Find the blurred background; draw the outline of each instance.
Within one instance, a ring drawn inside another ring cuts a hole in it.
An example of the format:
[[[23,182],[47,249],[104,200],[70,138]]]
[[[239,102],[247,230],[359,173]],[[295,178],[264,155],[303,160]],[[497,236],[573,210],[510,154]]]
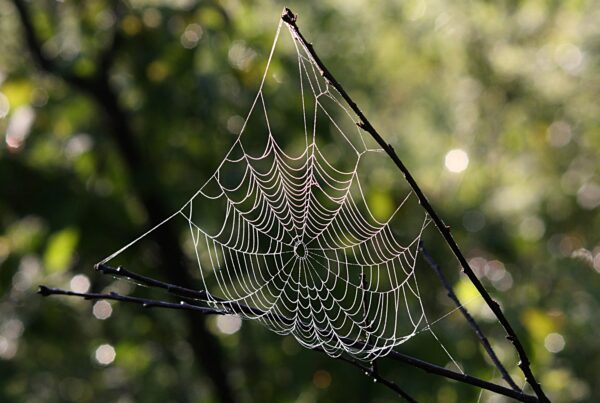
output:
[[[53,1],[0,0],[0,357],[0,400],[4,402],[279,402],[394,401],[397,397],[348,365],[302,348],[291,337],[276,336],[256,323],[154,310],[121,304],[58,298],[45,299],[35,294],[38,283],[71,289],[143,294],[145,290],[94,273],[92,265],[177,209],[214,169],[231,144],[255,95],[284,1],[207,0]],[[329,67],[408,166],[454,234],[486,287],[503,307],[529,352],[534,372],[554,402],[600,401],[600,306],[600,101],[600,2],[592,1],[549,2],[540,0],[486,2],[324,0],[308,5],[287,3],[299,16],[299,25]],[[404,365],[383,361],[380,370],[421,401],[499,401],[503,398],[438,378]],[[178,238],[187,228],[172,227],[162,239],[149,240],[138,260],[154,277],[194,287]],[[489,316],[439,241],[432,248],[473,315],[484,324],[502,359],[521,385],[516,358]],[[452,316],[439,322],[435,330],[456,359],[468,366],[469,373],[489,380],[499,378],[482,356],[471,331]],[[416,338],[402,350],[445,366],[448,357],[432,356],[429,341]],[[400,179],[393,170],[371,200],[377,207],[393,204],[393,187]],[[429,298],[447,309],[445,291],[438,285],[423,284]],[[283,117],[295,113],[292,102],[272,111]]]

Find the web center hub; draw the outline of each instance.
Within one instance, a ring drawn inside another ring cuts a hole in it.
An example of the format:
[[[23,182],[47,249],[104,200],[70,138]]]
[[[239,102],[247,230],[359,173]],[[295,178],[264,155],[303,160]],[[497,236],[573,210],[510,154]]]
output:
[[[305,259],[307,257],[308,251],[307,247],[306,246],[303,242],[299,240],[294,245],[294,252],[295,256],[301,259]]]

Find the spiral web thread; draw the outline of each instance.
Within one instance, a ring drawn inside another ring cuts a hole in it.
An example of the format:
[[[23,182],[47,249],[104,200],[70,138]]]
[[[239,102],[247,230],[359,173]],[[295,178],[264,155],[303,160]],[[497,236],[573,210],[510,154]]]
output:
[[[370,148],[360,129],[354,126],[351,134],[335,121],[339,113],[352,120],[353,116],[337,91],[323,80],[309,53],[290,31],[297,55],[304,130],[304,146],[298,153],[286,152],[272,132],[264,92],[265,82],[282,27],[280,21],[258,92],[235,142],[214,173],[178,211],[150,230],[99,263],[106,263],[168,221],[180,216],[187,221],[203,288],[208,294],[207,304],[259,321],[278,334],[294,336],[300,344],[308,348],[320,348],[333,357],[345,353],[362,360],[374,360],[423,331],[431,333],[451,360],[460,368],[435,335],[425,313],[415,272],[419,241],[430,220],[424,212],[410,239],[399,241],[389,223],[414,195],[409,191],[388,220],[378,221],[369,209],[359,175],[361,161],[374,154],[382,155],[380,149]],[[243,139],[251,117],[261,113],[267,128],[265,148],[255,155],[247,151]],[[333,162],[320,147],[318,119],[324,118],[335,134],[335,142],[346,151],[344,164]],[[217,205],[223,214],[211,214]],[[249,306],[254,309],[235,309]]]

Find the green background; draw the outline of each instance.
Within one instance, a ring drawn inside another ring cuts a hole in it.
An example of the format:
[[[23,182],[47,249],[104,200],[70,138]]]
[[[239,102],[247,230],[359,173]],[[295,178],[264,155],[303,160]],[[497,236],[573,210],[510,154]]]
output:
[[[249,321],[232,335],[222,333],[215,318],[194,318],[177,311],[149,310],[112,302],[112,315],[104,321],[94,317],[91,302],[61,298],[44,299],[35,294],[38,284],[69,288],[73,276],[85,273],[95,291],[111,290],[138,295],[164,296],[95,273],[91,266],[179,207],[214,169],[235,138],[235,128],[253,100],[284,2],[266,1],[131,1],[115,7],[108,1],[25,1],[45,58],[55,66],[53,74],[41,70],[30,54],[13,1],[0,0],[0,235],[0,400],[7,402],[164,402],[235,401],[277,402],[394,401],[394,395],[347,364],[299,347],[291,337],[280,337]],[[534,372],[554,402],[600,400],[600,308],[600,183],[598,153],[600,146],[600,4],[596,1],[418,1],[388,2],[331,0],[287,5],[299,15],[299,25],[322,59],[408,166],[454,234],[492,295],[501,303],[529,352]],[[480,391],[441,379],[405,365],[383,360],[380,370],[421,401],[477,401]],[[474,316],[481,321],[511,374],[522,384],[515,356],[439,240],[432,239],[435,254]],[[491,380],[499,377],[483,359],[470,330],[455,314],[435,325],[442,342],[472,375]],[[158,279],[173,280],[168,249],[149,241],[133,259]],[[401,350],[444,366],[449,361],[432,338],[417,337]],[[379,191],[367,195],[375,210],[386,211],[395,201],[392,190],[402,179],[391,170]],[[443,291],[432,275],[423,285],[436,319],[450,310]],[[454,174],[443,166],[446,153],[457,147],[469,153],[467,170]],[[95,359],[96,348],[105,343],[115,347],[116,359],[104,367]],[[291,101],[272,108],[283,120],[295,112]],[[105,69],[100,61],[115,31],[118,39]],[[504,401],[486,391],[480,401]],[[77,80],[97,83],[92,87],[78,86]],[[206,358],[219,350],[218,363]],[[185,233],[186,227],[174,227],[174,234]]]

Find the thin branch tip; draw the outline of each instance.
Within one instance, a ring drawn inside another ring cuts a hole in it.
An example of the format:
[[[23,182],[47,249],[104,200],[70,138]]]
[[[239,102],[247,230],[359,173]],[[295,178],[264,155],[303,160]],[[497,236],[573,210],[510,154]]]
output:
[[[291,25],[295,25],[295,24],[297,20],[297,15],[296,15],[287,7],[285,7],[281,17],[284,22]]]
[[[37,293],[44,297],[48,296],[52,294],[51,289],[44,285],[40,285],[39,284]]]

